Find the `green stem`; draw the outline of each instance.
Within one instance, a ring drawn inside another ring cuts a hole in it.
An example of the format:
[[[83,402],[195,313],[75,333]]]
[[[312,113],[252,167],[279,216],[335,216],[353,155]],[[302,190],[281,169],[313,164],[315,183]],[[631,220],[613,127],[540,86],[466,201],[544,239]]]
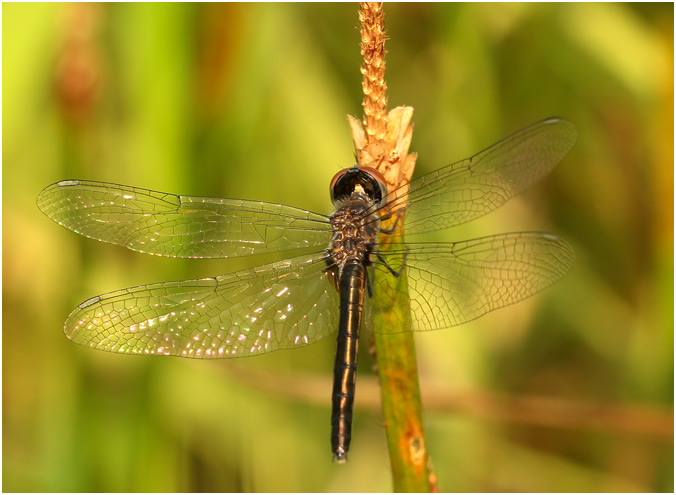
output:
[[[394,492],[429,492],[433,489],[428,468],[428,459],[422,423],[422,409],[418,379],[417,364],[414,340],[411,331],[411,317],[406,272],[404,268],[398,277],[381,272],[379,279],[374,281],[374,285],[377,289],[373,299],[372,320],[373,324],[378,372],[381,390],[382,406],[393,478]],[[399,232],[391,236],[396,243],[403,239],[403,234]],[[379,249],[386,255],[389,245],[383,242]],[[390,267],[396,270],[400,267]]]

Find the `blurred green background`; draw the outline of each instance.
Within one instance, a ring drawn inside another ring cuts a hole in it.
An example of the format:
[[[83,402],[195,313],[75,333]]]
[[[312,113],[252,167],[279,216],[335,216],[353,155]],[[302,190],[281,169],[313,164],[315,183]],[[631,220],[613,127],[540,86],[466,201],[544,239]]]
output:
[[[255,199],[290,204],[328,214],[328,184],[334,173],[354,162],[346,114],[361,115],[357,4],[312,5],[288,4],[3,4],[3,483],[3,491],[389,491],[392,484],[368,345],[363,344],[350,463],[332,465],[329,444],[330,387],[335,339],[302,349],[242,360],[207,361],[119,356],[81,348],[64,338],[61,327],[70,310],[90,296],[140,284],[221,274],[263,262],[262,258],[220,261],[159,259],[82,238],[50,222],[34,205],[40,189],[66,177],[110,181],[175,193]],[[673,4],[386,4],[389,103],[415,107],[413,149],[420,154],[416,176],[470,155],[514,131],[554,114],[577,124],[579,143],[552,175],[493,214],[469,225],[436,235],[436,239],[455,240],[515,230],[545,230],[565,237],[576,248],[577,265],[561,283],[532,299],[457,328],[416,336],[428,445],[442,491],[673,491]]]

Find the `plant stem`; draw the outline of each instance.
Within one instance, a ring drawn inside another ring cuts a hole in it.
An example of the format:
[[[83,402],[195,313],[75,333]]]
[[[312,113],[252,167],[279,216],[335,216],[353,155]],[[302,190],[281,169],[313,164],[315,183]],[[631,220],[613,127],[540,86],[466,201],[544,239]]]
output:
[[[371,302],[375,345],[374,345],[381,392],[382,409],[385,425],[393,479],[393,490],[399,492],[424,492],[437,491],[435,475],[431,474],[422,423],[422,414],[415,347],[411,327],[410,304],[405,266],[397,276],[382,275],[372,282],[377,289]],[[363,130],[353,118],[350,122],[360,165],[374,167],[384,176],[390,190],[410,181],[416,156],[408,154],[412,130],[409,124],[413,109],[401,107],[387,113],[384,49],[385,37],[383,3],[362,3],[359,15],[361,26],[361,51],[364,61],[361,70],[363,76],[364,110]],[[397,222],[394,234],[381,235],[380,250],[385,256],[392,242],[404,242],[403,222]],[[396,271],[401,267],[391,267]]]

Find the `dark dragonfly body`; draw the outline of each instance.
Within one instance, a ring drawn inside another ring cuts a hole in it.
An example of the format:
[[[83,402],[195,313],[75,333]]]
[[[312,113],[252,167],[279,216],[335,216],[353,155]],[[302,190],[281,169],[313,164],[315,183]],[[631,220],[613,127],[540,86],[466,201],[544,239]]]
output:
[[[176,356],[190,358],[234,358],[296,348],[318,342],[338,329],[332,398],[331,441],[334,460],[345,461],[350,444],[359,334],[363,323],[371,320],[369,297],[378,298],[379,306],[396,305],[396,299],[388,290],[394,278],[405,273],[412,311],[405,317],[414,332],[452,327],[477,318],[488,312],[525,299],[560,279],[573,266],[574,254],[567,242],[551,234],[532,232],[508,233],[449,243],[403,242],[402,237],[387,238],[387,249],[380,249],[381,243],[390,232],[382,227],[385,220],[393,220],[409,239],[428,232],[455,226],[487,214],[549,173],[571,149],[577,136],[573,125],[561,119],[548,119],[518,132],[475,155],[421,177],[390,192],[376,170],[353,167],[338,173],[330,186],[335,213],[327,216],[284,205],[242,200],[175,195],[135,187],[91,181],[65,180],[47,187],[38,196],[38,207],[55,222],[84,236],[154,255],[189,258],[217,258],[283,252],[288,256],[276,262],[210,278],[157,283],[120,290],[88,299],[73,310],[64,324],[65,335],[74,342],[95,349],[126,354]]]
[[[366,267],[371,265],[371,253],[377,241],[380,219],[373,212],[387,192],[383,178],[375,170],[357,167],[341,171],[332,181],[331,193],[336,211],[330,218],[334,233],[329,250],[327,262],[340,294],[340,312],[332,398],[331,441],[334,460],[341,462],[346,461],[351,437],[352,417],[356,378],[358,345],[363,310],[366,279]]]
[[[341,297],[340,308],[340,321],[338,331],[336,356],[334,368],[334,378],[332,396],[331,436],[331,443],[334,460],[344,462],[347,458],[351,437],[352,419],[356,380],[358,345],[363,308],[365,280],[365,269],[363,264],[356,260],[349,260],[343,268],[343,276],[340,280],[339,288]]]

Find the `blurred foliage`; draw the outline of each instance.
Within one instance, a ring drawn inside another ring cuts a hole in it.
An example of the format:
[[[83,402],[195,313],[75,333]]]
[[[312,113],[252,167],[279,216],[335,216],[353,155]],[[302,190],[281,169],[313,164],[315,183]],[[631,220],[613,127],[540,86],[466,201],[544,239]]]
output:
[[[55,225],[34,207],[40,189],[64,178],[105,180],[176,193],[267,200],[329,213],[328,182],[334,173],[354,161],[345,114],[361,115],[357,6],[353,4],[3,4],[3,491],[387,491],[392,486],[367,349],[363,344],[351,460],[344,466],[332,464],[329,446],[330,376],[335,344],[332,338],[307,348],[245,360],[196,362],[188,360],[118,356],[77,347],[62,336],[62,324],[72,307],[92,295],[138,284],[224,273],[265,260],[185,261],[144,256],[82,238]],[[576,123],[580,140],[570,156],[544,182],[480,221],[438,235],[446,241],[514,230],[547,230],[572,242],[579,257],[572,273],[561,283],[537,297],[458,328],[416,336],[429,448],[443,491],[673,491],[673,4],[527,4],[393,4],[386,6],[389,102],[415,107],[413,149],[420,153],[417,175],[468,156],[512,132],[554,114]],[[552,408],[528,409],[537,400],[555,400]]]

